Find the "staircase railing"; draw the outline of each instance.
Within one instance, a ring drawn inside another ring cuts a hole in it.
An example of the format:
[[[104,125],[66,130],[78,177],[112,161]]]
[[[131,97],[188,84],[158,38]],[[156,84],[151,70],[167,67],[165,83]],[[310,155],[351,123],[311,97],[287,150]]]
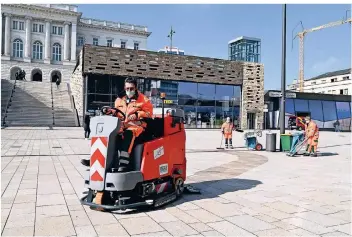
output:
[[[73,111],[75,119],[76,126],[80,127],[80,121],[79,117],[78,112],[75,105],[74,96],[72,94],[71,88],[69,83],[67,83],[68,92],[71,104],[71,107]]]
[[[53,90],[52,85],[54,83],[50,82],[51,95],[52,109],[52,117],[53,121],[52,125],[54,126],[55,124],[55,117],[54,102]]]
[[[12,102],[12,98],[15,91],[16,86],[17,78],[15,78],[15,83],[14,81],[13,87],[11,91],[11,93],[8,100],[5,108],[4,115],[2,121],[2,126],[6,126],[6,119],[8,111],[9,108],[11,104],[10,103]]]

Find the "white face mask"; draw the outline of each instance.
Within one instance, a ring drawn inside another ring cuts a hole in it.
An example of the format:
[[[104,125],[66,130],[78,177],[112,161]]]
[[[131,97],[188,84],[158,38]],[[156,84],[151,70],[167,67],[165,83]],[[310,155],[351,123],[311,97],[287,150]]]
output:
[[[126,94],[128,98],[132,98],[135,94],[135,91],[126,91]]]

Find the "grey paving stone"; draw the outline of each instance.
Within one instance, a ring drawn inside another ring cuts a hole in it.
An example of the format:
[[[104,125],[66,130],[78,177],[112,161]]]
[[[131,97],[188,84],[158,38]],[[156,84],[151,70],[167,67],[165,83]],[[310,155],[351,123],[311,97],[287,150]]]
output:
[[[304,229],[300,228],[294,228],[296,229],[292,229],[288,231],[290,232],[297,236],[301,236],[314,237],[318,237],[319,235],[312,233]]]
[[[198,233],[198,232],[186,224],[181,221],[176,221],[172,222],[162,223],[160,225],[166,230],[170,233],[175,236],[180,236],[193,235]]]
[[[208,223],[208,224],[210,227],[217,231],[226,236],[255,236],[255,235],[233,224],[227,221],[218,221],[220,222]],[[204,235],[204,232],[203,233]]]
[[[224,204],[211,200],[206,200],[197,204],[197,205],[206,210],[220,217],[227,217],[237,215],[241,215],[243,214],[239,209],[243,208],[237,204],[233,203]]]
[[[248,231],[253,233],[254,232],[268,229],[272,229],[276,227],[264,221],[258,219],[249,215],[241,215],[239,216],[227,217],[226,220]]]
[[[328,214],[328,216],[334,218],[343,220],[347,222],[351,222],[351,210],[343,210],[345,211],[340,211],[332,214]]]
[[[276,210],[278,210],[287,213],[291,214],[296,213],[304,212],[308,210],[301,207],[289,204],[284,202],[278,201],[275,202],[269,203],[264,204],[267,206]]]
[[[220,233],[216,231],[207,231],[200,233],[204,236],[225,236]]]
[[[86,237],[84,236],[94,237],[98,236],[93,226],[92,225],[89,225],[85,226],[76,226],[74,227],[76,232],[77,236],[79,236]]]
[[[125,211],[122,211],[118,212],[114,212],[113,214],[114,216],[117,220],[129,218],[142,217],[147,217],[147,214],[142,212],[137,212]]]
[[[110,213],[101,212],[92,210],[91,212],[87,212],[89,218],[94,226],[97,225],[102,225],[113,224],[118,223],[117,219]]]
[[[181,210],[176,207],[169,207],[165,209],[167,210],[166,211],[174,216],[185,223],[189,224],[190,223],[195,223],[199,222],[199,220],[192,216],[188,214],[184,211]]]
[[[65,216],[69,215],[68,209],[66,205],[51,205],[49,206],[37,206],[36,209],[36,215],[41,215],[50,217],[57,216]]]
[[[135,217],[137,218],[132,218],[120,219],[119,221],[121,224],[127,231],[130,235],[134,235],[141,234],[157,232],[164,231],[164,229],[152,219],[149,217]]]
[[[114,223],[116,224],[112,224],[98,225],[94,226],[95,229],[99,236],[130,236],[123,227],[118,223]]]
[[[273,222],[269,223],[271,224],[285,230],[289,230],[299,228],[296,226],[292,225],[287,222],[284,222],[280,220],[280,221]]]
[[[273,236],[293,236],[292,233],[289,232],[285,230],[278,228],[274,228],[276,229],[268,229],[255,232],[255,235],[259,237],[263,236],[263,237],[271,236],[275,237]]]
[[[169,213],[165,210],[154,210],[156,211],[151,211],[146,214],[149,216],[158,223],[164,222],[168,222],[177,221],[178,219]]]
[[[333,232],[327,233],[320,236],[327,237],[331,237],[335,236],[338,237],[342,236],[340,237],[347,236],[352,236],[345,233],[337,231],[335,231]]]
[[[11,211],[12,214],[22,214],[35,213],[35,204],[34,202],[32,203],[27,203],[13,204]]]
[[[68,194],[64,195],[65,200],[68,206],[69,205],[81,205],[80,201],[79,200],[79,199],[76,194]]]
[[[47,216],[37,216],[35,226],[35,235],[38,236],[71,236],[76,234],[73,226],[72,223],[70,216],[57,216],[53,217]]]
[[[309,221],[304,219],[299,218],[295,217],[297,218],[290,218],[282,220],[282,221],[287,223],[298,227],[308,231],[314,234],[322,234],[330,232],[331,231],[327,228],[314,222]]]
[[[258,214],[260,215],[250,215],[253,216],[253,217],[266,222],[269,223],[280,221],[278,219],[262,214]]]
[[[33,236],[34,232],[34,226],[25,226],[27,227],[23,227],[5,228],[2,234],[2,236]]]
[[[66,205],[66,203],[63,194],[48,194],[46,195],[37,195],[37,201],[36,205],[38,206],[55,205]]]
[[[192,210],[184,211],[191,216],[192,216],[198,220],[204,223],[220,221],[222,220],[221,218],[205,210],[201,209],[195,209],[197,210]]]
[[[310,211],[309,212],[299,213],[295,214],[295,216],[300,218],[308,220],[319,224],[326,227],[344,224],[348,223],[348,221],[346,221],[328,216],[329,215],[325,215],[318,213]]]
[[[332,228],[335,229],[340,232],[346,233],[347,234],[352,235],[351,223],[349,223],[347,224],[335,226]]]
[[[70,211],[70,215],[74,226],[87,226],[92,225],[92,224],[88,216],[85,211]]]
[[[157,232],[146,234],[132,235],[132,237],[152,237],[150,236],[154,237],[158,237],[169,236],[173,236],[171,235],[167,231],[163,231],[161,232]]]
[[[203,223],[199,222],[200,223],[193,223],[188,225],[190,226],[194,229],[199,232],[204,232],[213,230],[212,229],[211,227]]]
[[[35,195],[30,194],[27,194],[23,195],[17,195],[15,199],[14,198],[14,202],[15,204],[26,203],[31,203],[36,202],[37,196]],[[3,199],[2,200],[3,202]]]
[[[34,225],[35,215],[35,213],[29,213],[25,214],[19,213],[14,214],[10,213],[5,228],[15,228],[26,227],[30,227]]]

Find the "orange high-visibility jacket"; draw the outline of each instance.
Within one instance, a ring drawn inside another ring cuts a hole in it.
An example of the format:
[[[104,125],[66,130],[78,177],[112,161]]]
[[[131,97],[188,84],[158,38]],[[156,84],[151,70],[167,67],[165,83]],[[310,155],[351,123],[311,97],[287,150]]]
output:
[[[318,140],[319,136],[319,129],[315,122],[311,121],[310,121],[308,125],[305,125],[305,128],[306,138],[308,138],[308,144],[311,144],[313,141]]]
[[[116,108],[122,111],[126,116],[126,120],[128,119],[129,115],[136,113],[138,119],[147,118],[151,118],[153,115],[153,106],[149,99],[144,95],[141,92],[137,91],[138,95],[137,99],[131,99],[130,103],[127,106],[127,97],[125,96],[122,98],[117,98],[115,101],[115,108]],[[136,120],[135,125],[141,125],[141,123],[137,123],[137,121]]]
[[[226,134],[232,134],[232,131],[236,129],[235,128],[233,124],[234,123],[229,122],[231,123],[224,122],[221,128],[221,130]]]

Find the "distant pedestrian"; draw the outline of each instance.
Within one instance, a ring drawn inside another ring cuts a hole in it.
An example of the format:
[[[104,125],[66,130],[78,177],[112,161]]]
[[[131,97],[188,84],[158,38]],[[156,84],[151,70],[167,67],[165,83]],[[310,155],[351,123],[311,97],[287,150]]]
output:
[[[85,139],[85,140],[89,140],[88,139],[90,135],[91,130],[90,129],[90,117],[87,113],[85,116],[84,123]]]
[[[56,81],[57,89],[59,89],[59,86],[61,82],[61,79],[59,78],[58,77]]]
[[[337,119],[335,123],[334,124],[335,132],[340,132],[340,123],[338,119]]]

